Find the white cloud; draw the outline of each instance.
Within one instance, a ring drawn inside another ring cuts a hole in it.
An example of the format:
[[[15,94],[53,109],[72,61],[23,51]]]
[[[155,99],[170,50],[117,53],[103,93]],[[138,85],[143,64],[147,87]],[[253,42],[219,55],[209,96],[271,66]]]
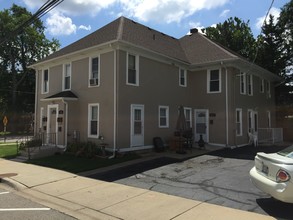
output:
[[[194,1],[186,0],[120,0],[123,7],[124,12],[128,13],[131,16],[143,21],[148,21],[152,20],[153,21],[170,23],[173,22],[179,22],[183,19],[190,16],[196,12],[205,9],[210,9],[218,7],[224,5],[231,0],[198,0]]]
[[[198,11],[205,9],[209,9],[216,8],[225,4],[232,0],[198,0],[194,1],[186,0],[72,0],[64,1],[52,10],[61,12],[66,15],[80,15],[89,14],[94,16],[103,9],[109,8],[109,7],[114,5],[118,8],[123,11],[126,16],[134,17],[140,20],[145,21],[150,21],[150,20],[169,23],[174,22],[179,22],[183,19],[193,14]],[[48,0],[23,0],[24,3],[30,8],[34,9],[38,8]]]
[[[273,7],[272,7],[269,13],[270,14],[274,16],[274,22],[276,22],[279,17],[280,13],[280,9]],[[258,18],[256,23],[255,25],[257,29],[261,29],[261,28],[263,24],[265,19],[265,15],[263,16]],[[266,20],[267,22],[269,21],[269,17],[268,15]]]
[[[81,25],[77,28],[79,29],[86,30],[86,31],[90,31],[91,30],[91,26],[90,25],[86,26],[85,25]]]
[[[220,15],[220,17],[227,17],[227,16],[230,11],[231,10],[227,9],[223,11],[222,12]]]
[[[189,22],[189,25],[190,29],[196,28],[196,30],[197,28],[199,33],[203,33],[202,30],[203,28],[204,30],[204,26],[202,26],[200,22]],[[189,32],[186,34],[188,35],[191,33]]]
[[[47,30],[52,36],[65,35],[69,35],[75,33],[77,28],[75,24],[73,24],[71,18],[67,17],[60,13],[52,13],[46,20]]]

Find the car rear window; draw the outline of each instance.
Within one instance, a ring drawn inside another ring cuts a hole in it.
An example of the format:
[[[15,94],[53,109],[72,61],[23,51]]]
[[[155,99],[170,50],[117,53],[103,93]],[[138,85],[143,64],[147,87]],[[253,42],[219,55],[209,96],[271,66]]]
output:
[[[290,146],[278,152],[278,154],[286,157],[293,158],[293,145]]]

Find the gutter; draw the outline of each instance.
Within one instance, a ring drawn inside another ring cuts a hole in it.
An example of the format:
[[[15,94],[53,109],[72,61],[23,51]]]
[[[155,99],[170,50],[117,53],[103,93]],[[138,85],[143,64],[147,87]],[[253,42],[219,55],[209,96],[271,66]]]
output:
[[[226,146],[229,146],[229,102],[228,97],[229,99],[228,94],[228,72],[227,68],[224,64],[224,62],[221,62],[221,64],[225,69],[225,104],[226,120]]]
[[[117,54],[117,50],[115,48],[114,50],[114,70],[113,79],[114,83],[113,88],[114,86],[113,93],[113,117],[114,115],[113,120],[113,154],[107,159],[111,159],[115,158],[116,154],[116,148],[117,124],[117,57],[116,59]]]
[[[38,80],[39,76],[38,75],[38,71],[35,69],[34,68],[35,72],[35,105],[34,120],[34,136],[38,135],[37,134],[37,125],[36,121],[38,120],[36,120],[37,116],[37,112],[38,106],[37,108],[38,100]]]

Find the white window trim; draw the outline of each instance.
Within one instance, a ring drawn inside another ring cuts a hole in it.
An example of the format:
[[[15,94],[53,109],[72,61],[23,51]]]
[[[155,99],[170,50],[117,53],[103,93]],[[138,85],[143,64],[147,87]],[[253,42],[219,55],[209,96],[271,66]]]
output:
[[[101,73],[100,71],[101,67],[100,63],[101,64],[100,54],[98,55],[89,57],[89,76],[88,87],[93,88],[91,87],[96,87],[100,86],[100,77]],[[90,80],[93,79],[92,76],[92,59],[95,59],[93,58],[98,58],[98,76],[97,81],[99,82],[95,85],[90,85]]]
[[[186,119],[186,111],[189,110],[190,112],[189,116],[190,118],[190,128],[192,128],[192,108],[186,107],[184,107],[184,111],[185,117]],[[186,120],[187,122],[187,119]]]
[[[247,88],[246,77],[246,73],[244,72],[240,72],[240,94],[245,95],[246,95],[247,90],[246,86]],[[242,81],[243,83],[243,90],[245,91],[242,91]]]
[[[261,78],[260,81],[260,93],[264,93],[265,89],[265,83],[263,82],[265,82],[263,78]]]
[[[268,128],[271,128],[271,112],[269,111],[267,111],[267,115],[268,125],[267,123]]]
[[[92,103],[88,104],[88,138],[97,138],[99,137],[100,129],[99,127],[100,123],[99,117],[100,115],[100,107],[99,103]],[[91,131],[91,115],[92,107],[93,107],[96,106],[98,107],[97,118],[97,135],[92,135],[90,131]]]
[[[41,94],[45,94],[49,93],[49,77],[50,79],[49,74],[50,76],[49,72],[49,68],[45,69],[43,69],[42,72],[42,86],[41,90],[42,88]],[[48,71],[48,79],[47,83],[48,81],[47,85],[48,83],[47,87],[47,91],[44,91],[45,87],[44,89],[44,83],[45,83],[44,79],[44,75],[46,70]]]
[[[169,128],[169,106],[164,106],[160,105],[158,109],[159,110],[158,115],[158,120],[159,128]],[[166,111],[166,125],[161,125],[160,121],[161,117],[160,112],[161,109],[165,109]]]
[[[63,68],[62,83],[62,89],[63,91],[67,91],[71,90],[71,86],[72,72],[72,66],[71,62],[69,63],[67,63],[63,64]],[[65,77],[66,69],[66,65],[70,65],[70,73],[69,78],[70,76],[69,88],[67,89],[65,89]]]
[[[183,68],[179,68],[179,86],[183,87],[187,87],[187,70]],[[184,76],[183,74],[184,79],[184,83],[182,85],[181,82],[181,70],[185,71],[184,72]]]
[[[271,90],[270,86],[271,88],[270,81],[268,80],[266,80],[266,86],[265,91],[266,89],[266,95],[268,99],[271,98]]]
[[[236,118],[235,116],[236,120],[236,136],[242,136],[243,134],[243,116],[242,109],[240,108],[236,108]],[[237,124],[239,123],[240,125],[240,132],[238,135],[237,130]],[[239,118],[240,120],[238,123],[237,119],[237,112],[239,112]]]
[[[207,93],[212,94],[216,93],[220,93],[222,92],[221,88],[222,90],[221,86],[222,88],[222,81],[221,77],[222,79],[221,75],[222,76],[221,72],[221,68],[214,68],[212,69],[208,69],[207,72]],[[213,71],[214,70],[219,70],[219,90],[217,91],[210,91],[210,75],[211,71]]]
[[[251,74],[247,74],[248,79],[247,82],[247,93],[249,96],[253,96],[253,75]],[[251,88],[251,91],[248,90],[250,84]]]
[[[139,55],[138,55],[131,53],[127,53],[126,60],[126,84],[129,85],[135,86],[139,86]],[[136,83],[129,83],[128,80],[128,65],[129,55],[131,55],[135,57],[136,78]]]

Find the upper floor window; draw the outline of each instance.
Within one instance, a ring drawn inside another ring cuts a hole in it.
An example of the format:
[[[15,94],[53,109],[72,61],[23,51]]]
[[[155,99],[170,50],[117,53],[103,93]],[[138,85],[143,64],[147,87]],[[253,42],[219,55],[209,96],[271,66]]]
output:
[[[184,112],[186,121],[187,128],[192,128],[192,109],[190,108],[184,108]]]
[[[98,138],[99,134],[99,104],[89,104],[88,107],[88,137]]]
[[[99,85],[100,73],[99,75],[100,69],[100,62],[99,64],[100,60],[99,57],[95,57],[90,59],[90,65],[89,82],[90,86],[97,86]]]
[[[266,92],[267,98],[271,98],[271,92],[270,85],[270,81],[266,80]]]
[[[208,93],[217,93],[221,92],[221,73],[220,69],[211,69],[213,70],[208,70],[208,75],[207,80],[208,84],[207,89],[208,87]]]
[[[47,69],[43,70],[42,77],[42,93],[48,93],[49,91],[49,71],[50,70]]]
[[[240,74],[240,94],[246,94],[246,74],[242,72]]]
[[[167,106],[159,106],[159,127],[162,128],[168,128],[169,126],[169,107]]]
[[[65,64],[63,68],[63,90],[70,90],[71,88],[71,64]]]
[[[126,83],[130,85],[134,85],[138,86],[139,84],[139,57],[135,55],[131,54],[128,54],[127,57],[127,74],[126,78],[127,82]]]
[[[179,85],[183,87],[186,87],[187,85],[187,71],[185,69],[179,68]]]
[[[247,94],[251,96],[253,95],[253,75],[249,74],[247,74]]]
[[[260,93],[264,93],[265,86],[264,83],[264,79],[260,79]]]
[[[236,135],[238,136],[242,136],[242,109],[236,109]]]

